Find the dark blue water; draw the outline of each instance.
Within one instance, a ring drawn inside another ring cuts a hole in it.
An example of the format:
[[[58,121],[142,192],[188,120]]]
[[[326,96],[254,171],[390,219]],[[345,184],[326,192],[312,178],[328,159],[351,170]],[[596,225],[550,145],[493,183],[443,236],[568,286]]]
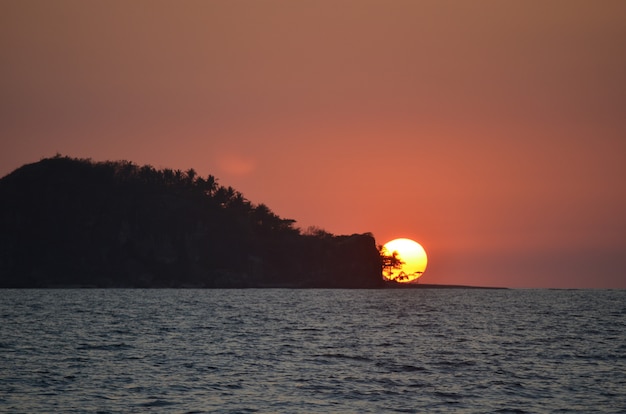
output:
[[[626,291],[474,290],[69,290],[0,290],[0,412],[169,412],[180,413],[203,412],[476,412],[626,412]]]

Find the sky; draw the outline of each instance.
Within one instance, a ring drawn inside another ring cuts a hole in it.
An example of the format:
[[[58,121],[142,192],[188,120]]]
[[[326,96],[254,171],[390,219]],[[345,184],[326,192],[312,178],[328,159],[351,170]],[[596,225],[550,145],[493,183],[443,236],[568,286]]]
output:
[[[626,1],[582,1],[256,0],[174,1],[0,0],[0,176],[56,153],[98,161],[119,160],[215,175],[221,184],[234,187],[253,203],[265,203],[279,216],[296,220],[299,227],[317,226],[335,234],[373,233],[379,245],[398,237],[414,238],[428,251],[429,263],[420,283],[529,288],[626,288]]]

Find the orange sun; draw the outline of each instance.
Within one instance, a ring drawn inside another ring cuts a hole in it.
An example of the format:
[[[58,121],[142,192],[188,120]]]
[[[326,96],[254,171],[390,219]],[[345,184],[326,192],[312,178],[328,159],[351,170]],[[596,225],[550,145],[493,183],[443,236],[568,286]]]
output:
[[[406,283],[415,281],[421,277],[427,266],[427,256],[423,247],[418,243],[410,239],[404,238],[400,238],[388,242],[384,245],[381,252],[383,256],[383,277],[385,280]]]

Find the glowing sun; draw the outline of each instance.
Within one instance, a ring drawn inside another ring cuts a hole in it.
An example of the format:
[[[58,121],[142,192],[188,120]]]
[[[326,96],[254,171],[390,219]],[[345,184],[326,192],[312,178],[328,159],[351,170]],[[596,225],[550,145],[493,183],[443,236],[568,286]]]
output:
[[[426,268],[427,264],[427,256],[423,247],[418,243],[410,239],[404,238],[399,238],[388,242],[383,246],[381,252],[383,259],[383,278],[386,280],[407,283],[417,280],[422,275]]]

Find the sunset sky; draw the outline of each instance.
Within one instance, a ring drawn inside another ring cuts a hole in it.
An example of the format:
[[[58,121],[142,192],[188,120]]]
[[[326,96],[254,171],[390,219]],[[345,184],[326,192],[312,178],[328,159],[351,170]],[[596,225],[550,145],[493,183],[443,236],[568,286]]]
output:
[[[372,232],[380,245],[399,236],[417,240],[430,255],[422,283],[523,287],[626,288],[626,1],[422,1],[416,0],[150,1],[50,1],[0,0],[0,177],[21,166],[59,153],[98,161],[123,159],[160,168],[194,169],[203,176],[214,174],[222,185],[232,185],[254,203],[265,203],[281,217],[296,219],[299,227],[317,226],[336,234]]]

